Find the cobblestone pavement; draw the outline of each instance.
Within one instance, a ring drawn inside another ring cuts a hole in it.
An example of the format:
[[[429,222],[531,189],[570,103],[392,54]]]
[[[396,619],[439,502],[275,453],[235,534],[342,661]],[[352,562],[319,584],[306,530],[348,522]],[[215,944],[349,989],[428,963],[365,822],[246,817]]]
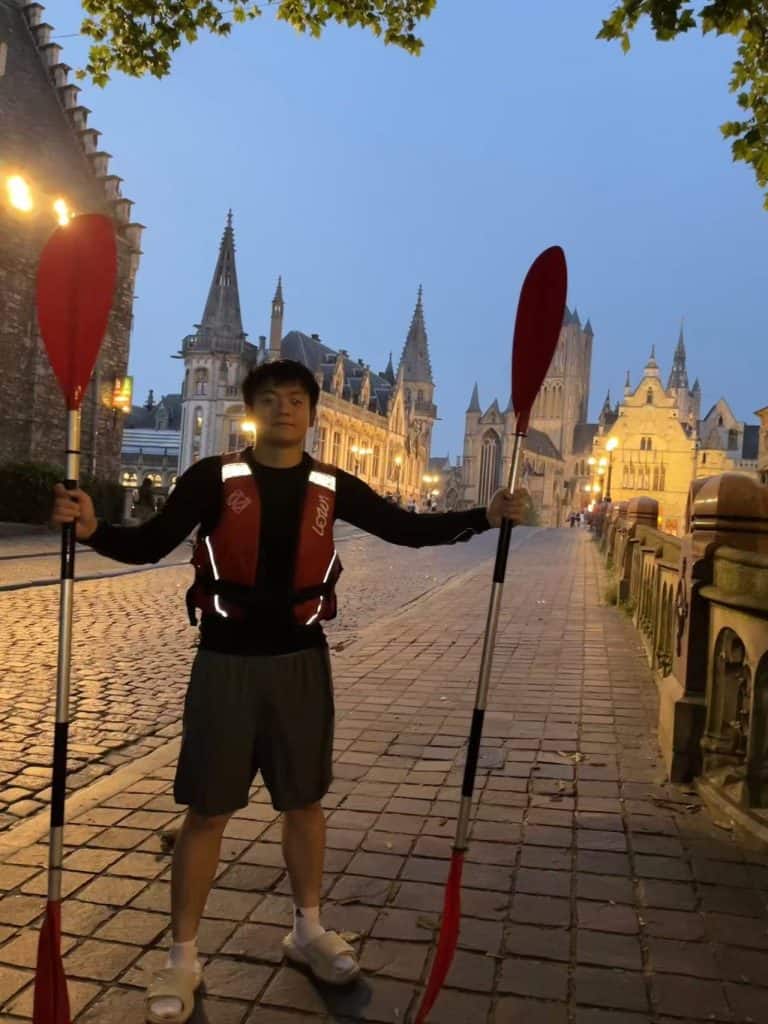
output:
[[[74,790],[151,751],[180,732],[179,718],[197,632],[187,624],[183,595],[190,581],[190,568],[186,565],[79,583],[76,590],[69,784]],[[0,710],[4,727],[0,732],[0,831],[41,810],[48,798],[57,646],[58,587],[46,587],[0,592],[0,620],[4,624],[0,645]],[[341,612],[328,631],[331,644],[348,644],[360,628],[383,613],[388,613],[490,555],[494,538],[489,534],[458,546],[417,550],[395,548],[343,525],[339,531],[339,549],[346,566],[339,588]],[[100,558],[108,572],[120,571],[124,566]],[[50,538],[38,538],[38,550],[50,550]],[[25,551],[35,550],[28,538],[22,538]],[[24,566],[35,565],[44,558],[22,560]],[[7,554],[10,542],[4,541],[0,550]],[[0,572],[14,560],[0,561]]]
[[[691,1024],[768,1021],[768,858],[713,824],[691,791],[665,785],[654,736],[656,693],[635,634],[621,613],[601,604],[598,565],[590,539],[579,531],[535,532],[511,559],[484,741],[486,767],[479,777],[472,840],[465,869],[460,949],[430,1024]],[[279,849],[279,825],[260,787],[248,809],[233,819],[199,939],[208,961],[194,1024],[279,1024],[368,1021],[401,1024],[416,1007],[433,952],[460,786],[463,747],[474,693],[488,590],[486,566],[405,609],[394,623],[370,627],[334,659],[338,715],[336,777],[330,796],[324,923],[356,935],[365,976],[345,992],[316,987],[301,971],[281,963],[280,942],[290,919],[290,901]],[[76,813],[66,833],[65,963],[78,1024],[141,1023],[145,971],[161,962],[167,941],[169,860],[161,851],[158,832],[180,819],[168,789],[173,771],[171,751],[150,771],[112,776],[112,790]],[[45,846],[33,841],[5,858],[0,877],[0,1022],[30,1019],[32,963],[43,901]]]

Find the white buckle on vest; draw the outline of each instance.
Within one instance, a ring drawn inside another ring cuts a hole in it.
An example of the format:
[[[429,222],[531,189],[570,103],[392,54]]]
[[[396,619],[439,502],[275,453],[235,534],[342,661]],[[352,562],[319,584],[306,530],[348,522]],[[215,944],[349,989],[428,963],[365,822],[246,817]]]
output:
[[[310,483],[324,488],[334,492],[336,491],[336,479],[334,475],[315,470],[311,470],[308,478]]]
[[[235,462],[231,463],[222,463],[222,483],[230,479],[251,475],[251,469],[247,462]]]

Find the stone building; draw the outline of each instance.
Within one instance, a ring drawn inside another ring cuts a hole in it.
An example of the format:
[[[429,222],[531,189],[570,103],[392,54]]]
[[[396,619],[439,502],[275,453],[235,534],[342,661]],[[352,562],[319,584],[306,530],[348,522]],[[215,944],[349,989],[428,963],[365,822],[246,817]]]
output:
[[[744,473],[758,480],[758,462],[759,426],[738,421],[724,398],[720,398],[698,424],[698,444],[697,477],[707,477],[728,472]]]
[[[584,502],[582,488],[587,475],[586,467],[597,425],[587,423],[593,339],[593,330],[589,320],[582,326],[578,313],[566,308],[558,345],[532,412],[521,476],[531,493],[539,521],[546,526],[561,526],[571,508],[580,508]],[[466,413],[463,467],[463,505],[484,504],[493,491],[507,482],[514,440],[515,418],[510,401],[502,412],[497,399],[483,412],[476,384]]]
[[[236,268],[234,230],[229,213],[202,319],[195,332],[183,339],[180,356],[184,361],[180,471],[204,456],[244,447],[250,440],[243,427],[245,412],[239,387],[248,368],[268,360],[287,358],[302,362],[315,375],[321,390],[315,426],[307,445],[315,456],[356,474],[381,493],[399,495],[403,502],[420,502],[423,475],[429,462],[432,430],[437,415],[421,288],[396,373],[390,356],[387,368],[376,374],[361,359],[354,360],[345,349],[329,348],[318,336],[294,330],[283,334],[285,304],[280,280],[272,303],[269,339],[262,334],[257,345],[250,344],[242,324]]]
[[[755,415],[760,419],[758,451],[758,474],[761,482],[768,485],[768,405],[756,411]]]
[[[653,348],[637,387],[627,385],[614,423],[599,430],[594,440],[593,456],[599,469],[604,468],[606,485],[601,494],[616,503],[641,495],[651,496],[659,503],[659,526],[664,532],[677,533],[683,529],[688,492],[697,467],[697,426],[700,389],[697,381],[691,390],[680,370],[681,355],[679,341],[673,370],[665,388]],[[610,438],[616,443],[613,451],[609,451],[607,443]],[[600,467],[600,460],[606,460],[607,466]],[[683,347],[682,366],[685,360]]]
[[[59,221],[74,213],[100,212],[114,218],[118,241],[119,276],[112,314],[97,365],[83,404],[82,445],[84,471],[117,481],[120,467],[121,422],[111,404],[114,381],[126,374],[136,269],[140,255],[141,226],[131,219],[132,202],[121,195],[121,179],[109,170],[110,155],[100,145],[100,131],[88,125],[89,110],[79,101],[80,88],[67,80],[70,69],[62,60],[61,47],[51,39],[53,27],[43,20],[44,7],[37,3],[0,0],[0,44],[4,57],[0,74],[0,287],[0,462],[35,461],[63,464],[65,408],[38,334],[35,311],[35,277],[41,250]]]
[[[156,404],[151,393],[145,406],[134,407],[125,422],[122,440],[122,459],[120,481],[125,488],[136,489],[147,476],[152,479],[158,494],[165,496],[177,480],[180,449],[181,394],[164,395]]]

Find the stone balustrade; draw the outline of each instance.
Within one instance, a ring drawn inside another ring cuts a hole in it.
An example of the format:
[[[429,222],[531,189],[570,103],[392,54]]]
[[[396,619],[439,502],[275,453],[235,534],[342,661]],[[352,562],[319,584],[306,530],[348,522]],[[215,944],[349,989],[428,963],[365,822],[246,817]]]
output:
[[[768,838],[768,487],[737,473],[693,481],[688,499],[685,536],[677,538],[657,530],[658,503],[647,496],[597,509],[594,527],[619,606],[632,616],[655,676],[659,697],[658,735],[671,781],[688,782],[696,778],[699,789],[733,818]]]

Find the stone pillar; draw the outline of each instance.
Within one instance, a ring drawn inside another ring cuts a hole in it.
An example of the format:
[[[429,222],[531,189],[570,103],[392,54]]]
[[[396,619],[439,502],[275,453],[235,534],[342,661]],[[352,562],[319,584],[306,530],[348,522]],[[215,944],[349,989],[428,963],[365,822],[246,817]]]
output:
[[[720,476],[695,480],[691,483],[686,512],[687,533],[682,540],[680,568],[675,603],[675,638],[672,673],[665,681],[661,691],[659,734],[672,781],[687,781],[701,772],[702,763],[702,741],[707,717],[708,655],[711,608],[706,592],[712,581],[714,553],[720,546],[768,554],[768,490],[745,475],[728,473]]]

